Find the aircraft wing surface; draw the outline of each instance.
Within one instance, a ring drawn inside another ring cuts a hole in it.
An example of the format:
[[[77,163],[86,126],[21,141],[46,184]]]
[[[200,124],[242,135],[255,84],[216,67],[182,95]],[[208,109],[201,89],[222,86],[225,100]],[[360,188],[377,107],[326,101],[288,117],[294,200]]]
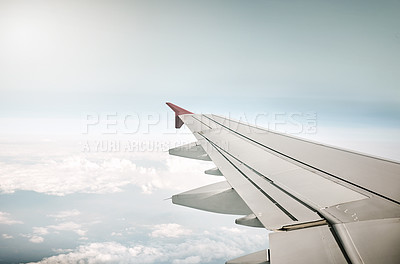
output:
[[[270,248],[231,260],[226,263],[269,263],[273,264],[294,263],[298,264],[323,263],[400,263],[400,163],[313,142],[279,133],[212,114],[195,114],[168,102],[167,104],[176,113],[175,122],[177,128],[185,124],[197,138],[196,142],[169,150],[169,154],[195,159],[213,161],[216,167],[206,171],[207,174],[222,176],[223,181],[172,196],[173,203],[212,212],[239,215],[235,222],[242,225],[265,228],[272,231],[269,235],[269,244]]]

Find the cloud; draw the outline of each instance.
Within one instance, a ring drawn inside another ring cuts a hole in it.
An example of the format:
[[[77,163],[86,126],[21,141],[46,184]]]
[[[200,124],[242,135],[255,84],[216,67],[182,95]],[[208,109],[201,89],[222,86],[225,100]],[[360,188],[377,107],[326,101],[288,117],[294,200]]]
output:
[[[57,233],[60,231],[69,231],[74,232],[80,236],[80,240],[87,240],[87,238],[85,237],[87,230],[83,228],[82,224],[80,224],[73,222],[63,222],[56,225],[50,225],[43,227],[33,227],[32,229],[32,233],[28,234],[20,234],[20,236],[27,238],[29,238],[29,241],[33,243],[41,243],[45,240],[43,236],[53,233]]]
[[[178,264],[191,263],[208,263],[220,259],[228,259],[243,254],[243,250],[239,249],[238,247],[232,248],[230,243],[219,242],[207,238],[191,240],[177,244],[151,245],[138,245],[128,246],[115,242],[92,243],[80,246],[72,252],[51,257],[42,260],[38,263],[76,263],[80,262],[91,263],[174,263]]]
[[[39,244],[37,243],[42,243],[44,240],[44,238],[38,235],[34,234],[20,234],[19,236],[26,238],[28,238],[29,242]]]
[[[0,212],[0,224],[12,225],[15,224],[23,224],[23,222],[18,220],[15,220],[11,218],[9,213],[5,212]]]
[[[186,258],[181,260],[181,259],[174,260],[172,263],[175,264],[192,264],[201,263],[201,257],[199,256],[191,256]]]
[[[218,263],[242,255],[247,252],[253,252],[260,249],[267,248],[267,235],[253,235],[249,236],[246,232],[240,232],[232,228],[219,228],[213,229],[206,233],[190,230],[180,225],[179,224],[166,224],[156,225],[149,227],[149,236],[154,238],[145,243],[124,244],[114,241],[98,243],[90,243],[82,245],[71,251],[70,250],[58,255],[43,259],[40,263],[97,263],[164,263],[183,264],[206,263]]]
[[[72,249],[52,249],[52,251],[59,254],[63,253],[67,253],[75,251]]]
[[[44,227],[33,227],[33,233],[37,235],[44,235],[49,234],[48,228]]]
[[[12,235],[4,234],[2,234],[2,238],[5,239],[11,239],[14,237]]]
[[[187,159],[182,163],[182,158],[172,157],[164,152],[116,153],[76,153],[76,150],[70,150],[65,146],[60,148],[61,153],[48,153],[44,155],[35,144],[27,145],[30,151],[19,149],[17,145],[6,150],[0,151],[0,154],[8,158],[0,162],[0,192],[7,193],[12,193],[18,190],[29,190],[50,195],[62,196],[75,193],[93,193],[100,194],[120,192],[128,185],[138,186],[144,194],[150,194],[159,189],[185,190],[221,180],[208,175],[203,175],[203,171],[213,166],[212,163]],[[51,215],[51,217],[60,218],[78,215],[79,211],[66,211],[57,215]],[[55,144],[49,141],[42,144]]]
[[[136,169],[134,164],[124,160],[105,160],[96,162],[80,156],[73,156],[64,158],[60,160],[51,159],[38,162],[32,165],[3,164],[5,172],[1,177],[4,183],[1,187],[4,192],[10,193],[18,189],[25,190],[32,190],[37,192],[60,196],[76,192],[89,193],[109,193],[119,191],[121,187],[129,183],[128,176],[128,172],[133,173]]]
[[[23,237],[29,238],[29,241],[33,243],[42,243],[44,240],[43,236],[53,233],[57,233],[60,231],[69,231],[74,232],[80,236],[79,240],[86,240],[85,233],[86,235],[87,230],[82,227],[82,224],[80,224],[73,222],[63,222],[56,225],[50,225],[43,227],[33,227],[32,229],[32,233],[30,234],[21,234],[22,238]]]
[[[80,236],[84,236],[88,230],[82,229],[82,225],[74,222],[63,222],[56,225],[50,225],[45,228],[50,229],[51,229],[59,231],[72,231],[79,235]]]
[[[79,246],[75,251],[66,254],[62,254],[44,259],[37,263],[77,263],[81,262],[88,263],[175,263],[179,264],[188,263],[206,263],[213,259],[211,250],[219,250],[215,248],[216,244],[206,245],[211,241],[193,241],[200,244],[197,246],[192,248],[186,243],[178,245],[175,249],[172,244],[168,244],[164,248],[160,246],[146,246],[142,245],[130,246],[126,246],[116,242],[91,243],[86,245]],[[198,255],[195,256],[187,256],[194,253]],[[222,250],[226,249],[220,244]],[[202,251],[192,252],[195,250],[200,250]],[[208,253],[204,252],[208,249]],[[181,251],[183,250],[190,250],[188,251]]]
[[[46,258],[39,262],[43,264],[48,263],[81,263],[79,262],[88,263],[131,263],[136,260],[139,263],[152,263],[156,259],[160,257],[161,253],[156,250],[158,249],[142,247],[144,246],[127,247],[115,242],[105,242],[103,243],[92,243],[80,246],[75,251],[68,253]]]
[[[243,231],[244,230],[235,227],[231,228],[223,227],[221,227],[221,230],[226,232],[229,233],[229,232],[232,233],[242,233]]]
[[[183,228],[181,225],[172,223],[168,223],[170,224],[165,224],[155,225],[154,227],[154,231],[150,232],[150,236],[155,238],[159,237],[163,237],[176,238],[182,236],[186,236],[191,234],[192,232],[191,230]]]
[[[71,210],[61,211],[56,214],[50,215],[47,216],[58,219],[63,219],[72,217],[80,215],[82,213],[78,210],[75,209]]]
[[[30,242],[35,243],[42,243],[44,240],[44,238],[39,236],[32,236],[29,240]]]

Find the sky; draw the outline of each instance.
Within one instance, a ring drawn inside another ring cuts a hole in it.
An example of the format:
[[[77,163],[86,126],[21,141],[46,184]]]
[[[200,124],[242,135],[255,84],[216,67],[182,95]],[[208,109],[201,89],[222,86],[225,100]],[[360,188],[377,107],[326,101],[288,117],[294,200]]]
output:
[[[213,163],[169,156],[166,150],[195,140],[186,127],[175,131],[173,114],[164,103],[170,101],[193,112],[219,114],[312,140],[398,161],[400,157],[400,22],[398,1],[157,1],[54,1],[0,0],[0,263],[117,263],[222,263],[228,259],[268,247],[268,231],[235,225],[236,216],[212,214],[174,205],[167,199],[174,194],[219,181],[220,177],[205,175],[202,171],[214,167]]]

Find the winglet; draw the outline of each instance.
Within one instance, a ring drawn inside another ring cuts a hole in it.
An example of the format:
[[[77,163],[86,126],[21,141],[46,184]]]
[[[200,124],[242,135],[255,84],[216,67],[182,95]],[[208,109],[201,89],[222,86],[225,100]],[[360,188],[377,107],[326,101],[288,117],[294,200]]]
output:
[[[193,114],[193,113],[176,105],[169,102],[165,103],[174,111],[176,115],[189,114]]]
[[[188,114],[193,114],[193,113],[174,104],[168,102],[166,103],[175,113],[175,128],[179,128],[183,125],[183,121],[179,118],[179,115]]]

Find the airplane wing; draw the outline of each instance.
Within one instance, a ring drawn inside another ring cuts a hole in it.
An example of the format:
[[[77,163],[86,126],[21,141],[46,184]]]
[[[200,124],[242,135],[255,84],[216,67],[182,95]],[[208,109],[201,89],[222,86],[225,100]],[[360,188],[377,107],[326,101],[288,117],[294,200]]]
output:
[[[228,261],[227,263],[264,263],[279,264],[294,263],[299,264],[344,263],[353,264],[400,263],[400,163],[313,142],[279,133],[211,114],[194,114],[171,103],[166,103],[175,113],[176,128],[187,125],[198,141],[172,149],[168,152],[173,155],[202,160],[212,160],[216,167],[208,169],[205,173],[223,177],[227,180],[172,196],[172,203],[213,212],[227,214],[241,215],[235,222],[241,225],[265,228],[272,231],[269,235],[269,249],[260,251]]]

